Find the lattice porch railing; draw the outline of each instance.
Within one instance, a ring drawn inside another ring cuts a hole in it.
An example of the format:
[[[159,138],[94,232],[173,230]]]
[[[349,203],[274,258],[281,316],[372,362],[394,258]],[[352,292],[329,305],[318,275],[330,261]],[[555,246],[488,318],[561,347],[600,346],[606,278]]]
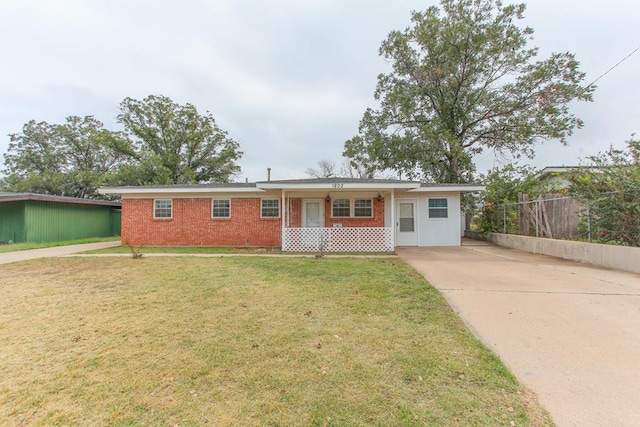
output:
[[[317,252],[321,251],[334,252],[388,252],[393,251],[392,229],[387,227],[345,227],[341,228],[285,228],[282,245],[283,251],[300,252]]]

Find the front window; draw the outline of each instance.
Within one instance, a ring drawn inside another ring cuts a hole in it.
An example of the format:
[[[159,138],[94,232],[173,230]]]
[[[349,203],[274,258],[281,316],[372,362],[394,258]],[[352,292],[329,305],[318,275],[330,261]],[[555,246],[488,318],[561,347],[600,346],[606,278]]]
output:
[[[172,199],[155,199],[154,202],[154,218],[172,218]]]
[[[373,217],[372,199],[356,199],[354,202],[354,217]]]
[[[448,218],[448,200],[445,198],[433,198],[428,200],[428,212],[429,218],[441,218],[445,219]]]
[[[351,213],[350,210],[350,199],[333,199],[332,204],[332,217],[349,217]]]
[[[212,218],[231,218],[231,204],[230,199],[212,199]]]
[[[332,199],[332,217],[364,217],[373,218],[373,199]]]
[[[261,199],[261,218],[279,218],[279,199]]]

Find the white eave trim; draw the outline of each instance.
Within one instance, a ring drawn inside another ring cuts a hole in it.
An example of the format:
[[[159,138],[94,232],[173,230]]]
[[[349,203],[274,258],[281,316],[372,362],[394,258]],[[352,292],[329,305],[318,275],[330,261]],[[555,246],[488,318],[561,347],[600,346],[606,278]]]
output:
[[[103,187],[98,189],[98,193],[103,194],[169,194],[187,194],[218,193],[264,193],[264,190],[253,187],[221,187],[209,188],[205,187],[185,188],[176,187],[158,188],[141,187],[137,188],[121,187]]]
[[[341,190],[368,190],[372,191],[398,189],[414,189],[419,187],[420,183],[358,183],[348,182],[342,183],[338,182],[332,183],[293,183],[289,184],[277,183],[270,183],[258,183],[256,188],[263,189],[304,190],[328,190],[332,191]]]
[[[486,186],[480,185],[462,185],[458,186],[439,186],[421,187],[408,190],[408,192],[417,193],[440,192],[469,192],[484,191],[486,188]]]

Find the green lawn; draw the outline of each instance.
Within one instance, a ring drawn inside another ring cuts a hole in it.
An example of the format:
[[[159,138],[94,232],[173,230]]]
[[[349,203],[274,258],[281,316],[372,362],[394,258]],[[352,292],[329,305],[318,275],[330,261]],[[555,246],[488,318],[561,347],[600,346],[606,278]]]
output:
[[[132,246],[133,249],[142,253],[163,253],[186,254],[275,254],[280,254],[283,252],[278,248],[242,247],[230,247],[186,246]],[[116,247],[93,250],[84,252],[86,254],[98,254],[121,253],[131,253],[131,249],[126,245]]]
[[[179,425],[386,426],[405,425],[466,426],[553,425],[546,414],[501,362],[468,331],[434,288],[400,259],[319,259],[244,257],[238,258],[188,258],[79,258],[45,259],[4,265],[0,273],[0,418],[7,425]]]
[[[121,240],[119,236],[112,236],[114,237],[94,238],[89,238],[73,240],[52,242],[30,243],[20,243],[4,245],[0,245],[0,253],[43,248],[89,243],[90,243]]]

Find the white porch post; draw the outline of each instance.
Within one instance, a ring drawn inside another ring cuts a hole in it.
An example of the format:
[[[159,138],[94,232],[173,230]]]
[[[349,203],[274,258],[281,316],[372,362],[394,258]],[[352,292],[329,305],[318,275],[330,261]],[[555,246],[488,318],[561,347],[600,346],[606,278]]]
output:
[[[285,245],[285,220],[286,208],[285,191],[283,187],[282,191],[281,204],[282,202],[281,217],[282,226],[281,229],[281,248],[282,250],[286,250]]]
[[[390,208],[391,212],[391,224],[392,234],[391,238],[392,246],[392,250],[396,249],[395,248],[396,227],[395,216],[395,189],[391,189],[391,204]]]

